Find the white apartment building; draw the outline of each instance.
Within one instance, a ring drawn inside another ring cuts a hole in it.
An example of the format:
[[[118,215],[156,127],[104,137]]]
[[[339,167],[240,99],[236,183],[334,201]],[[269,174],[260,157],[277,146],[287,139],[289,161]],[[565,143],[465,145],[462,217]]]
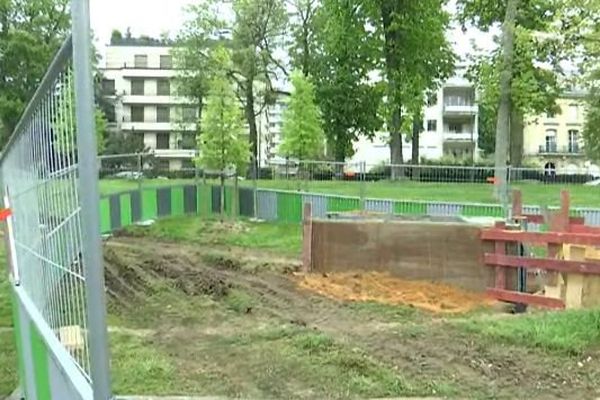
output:
[[[434,160],[445,156],[457,158],[478,159],[478,108],[475,87],[465,77],[466,68],[459,66],[454,76],[446,81],[425,107],[424,112],[423,131],[419,137],[419,157]],[[390,162],[390,152],[387,132],[382,132],[377,134],[373,141],[362,137],[355,145],[355,155],[348,161],[356,163],[364,161],[370,166]],[[410,161],[412,157],[412,143],[405,138],[403,145],[403,157],[406,162]]]
[[[174,95],[173,79],[176,75],[171,55],[171,48],[163,45],[124,45],[106,45],[103,89],[105,93],[111,96],[115,104],[115,114],[108,117],[112,126],[125,134],[140,135],[145,146],[153,151],[160,167],[166,169],[179,169],[183,167],[192,167],[192,161],[196,154],[195,135],[198,108],[185,99]]]
[[[279,147],[283,140],[282,131],[284,110],[287,108],[287,104],[290,94],[290,88],[276,90],[276,99],[274,104],[267,106],[259,118],[258,124],[259,150],[259,156],[260,166],[264,167],[279,159],[283,160],[281,156],[278,152]]]

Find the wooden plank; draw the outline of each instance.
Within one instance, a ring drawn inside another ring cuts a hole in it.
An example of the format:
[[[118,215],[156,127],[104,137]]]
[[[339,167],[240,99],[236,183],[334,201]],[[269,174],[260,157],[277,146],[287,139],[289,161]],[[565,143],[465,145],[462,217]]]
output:
[[[498,265],[495,269],[495,277],[494,284],[497,289],[506,289],[506,269],[503,267]],[[494,250],[497,255],[506,255],[506,243],[503,241],[496,241],[494,244]],[[502,221],[498,221],[495,226],[499,229],[506,229],[506,224]]]
[[[554,244],[561,244],[565,243],[600,246],[600,235],[585,233],[559,232],[534,232],[512,231],[494,228],[481,229],[481,239],[494,241],[521,242],[544,245],[549,243]]]
[[[584,279],[584,275],[576,273],[570,273],[566,275],[565,300],[565,305],[567,309],[577,309],[582,307]],[[567,244],[564,247],[563,252],[565,259],[577,262],[585,262],[585,255],[586,247]]]
[[[486,289],[486,295],[490,298],[506,302],[517,303],[521,303],[555,309],[564,309],[565,305],[563,301],[559,299],[551,298],[542,296],[510,291],[491,288]]]
[[[593,234],[600,235],[600,228],[596,227],[587,226],[582,223],[581,224],[577,223],[572,223],[569,227],[569,232],[574,233]]]
[[[551,271],[568,272],[591,275],[600,275],[600,263],[591,261],[564,260],[549,258],[534,258],[495,254],[491,253],[485,253],[484,258],[485,264],[495,266],[501,265],[502,266],[516,268],[522,267],[528,269],[542,269]]]
[[[312,271],[312,204],[308,202],[304,204],[303,221],[303,270],[306,274]]]

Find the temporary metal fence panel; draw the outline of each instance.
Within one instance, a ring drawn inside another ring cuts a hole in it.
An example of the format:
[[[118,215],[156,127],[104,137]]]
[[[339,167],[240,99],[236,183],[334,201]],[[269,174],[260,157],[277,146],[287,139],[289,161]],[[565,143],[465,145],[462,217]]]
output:
[[[64,42],[23,114],[1,156],[0,165],[5,206],[12,211],[8,226],[11,274],[15,304],[15,322],[20,363],[22,390],[27,399],[42,400],[84,399],[105,400],[111,398],[105,313],[104,288],[100,235],[100,209],[97,181],[96,143],[93,115],[93,95],[89,19],[89,3],[85,0],[74,0],[72,4],[73,34]]]

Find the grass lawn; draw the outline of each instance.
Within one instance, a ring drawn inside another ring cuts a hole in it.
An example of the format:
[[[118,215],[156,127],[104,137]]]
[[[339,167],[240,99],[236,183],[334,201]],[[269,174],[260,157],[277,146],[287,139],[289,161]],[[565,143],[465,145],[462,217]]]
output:
[[[257,183],[258,188],[289,190],[295,191],[300,189],[304,191],[360,197],[363,184],[365,196],[369,198],[382,198],[386,199],[483,203],[496,203],[493,194],[493,186],[486,184],[400,181],[396,182],[384,181],[362,183],[345,181],[316,181],[304,182],[285,180],[262,180]],[[532,182],[520,182],[513,185],[514,188],[521,189],[523,193],[524,203],[530,205],[558,205],[560,200],[560,190],[567,190],[571,193],[572,205],[580,207],[600,208],[600,186],[590,186],[571,184],[547,184]],[[99,182],[102,193],[113,193],[121,191],[137,189],[138,185],[137,181],[103,179]],[[168,186],[178,184],[192,184],[194,180],[180,180],[153,179],[143,181],[143,185],[147,187]],[[239,186],[253,186],[252,181],[241,181]]]
[[[10,291],[7,273],[6,272],[6,257],[3,245],[0,245],[0,342],[0,398],[7,396],[17,387],[17,371],[15,347],[12,316],[12,308]]]

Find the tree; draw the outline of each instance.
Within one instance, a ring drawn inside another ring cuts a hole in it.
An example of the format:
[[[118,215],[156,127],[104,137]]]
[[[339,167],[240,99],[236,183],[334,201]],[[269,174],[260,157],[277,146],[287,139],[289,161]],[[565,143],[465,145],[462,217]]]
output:
[[[219,47],[212,51],[211,58],[216,65],[223,66],[217,69],[209,82],[209,89],[206,99],[206,104],[202,119],[201,129],[197,137],[197,143],[200,156],[197,161],[199,165],[207,169],[212,169],[220,171],[221,198],[220,209],[222,222],[224,214],[225,184],[225,170],[230,167],[235,167],[236,175],[245,168],[249,157],[248,146],[243,137],[243,121],[239,103],[226,73],[231,67],[231,57],[228,51],[223,47]]]
[[[256,118],[263,110],[265,106],[273,101],[272,80],[277,79],[279,73],[286,74],[285,69],[280,61],[276,59],[274,52],[284,31],[287,19],[286,11],[281,0],[233,0],[233,9],[235,16],[232,35],[232,55],[233,67],[230,72],[230,76],[238,85],[238,96],[243,106],[249,133],[249,139],[252,156],[252,176],[257,176],[258,166],[258,135]]]
[[[320,3],[316,0],[287,0],[287,3],[294,9],[295,18],[291,18],[292,41],[289,49],[289,53],[293,67],[301,70],[305,77],[313,74],[316,52],[316,47],[317,43],[316,38],[319,21],[317,17]]]
[[[403,164],[402,141],[403,126],[407,126],[407,120],[419,114],[425,103],[426,94],[437,89],[443,80],[452,73],[454,66],[454,55],[446,36],[450,20],[449,15],[444,9],[445,0],[398,1],[378,0],[370,0],[371,24],[377,28],[378,37],[382,38],[379,45],[386,86],[386,116],[389,133],[391,162],[395,164]],[[402,171],[392,168],[392,177],[396,178]]]
[[[500,85],[503,74],[507,77],[504,46],[500,46],[489,55],[477,58],[471,74],[478,87],[481,107],[485,113],[480,120],[480,139],[488,145],[487,154],[495,153],[498,174],[508,164],[519,167],[522,163],[524,119],[526,115],[557,111],[556,100],[560,93],[560,81],[564,74],[561,67],[561,62],[572,57],[575,42],[570,33],[574,19],[568,2],[564,0],[523,0],[504,2],[489,0],[459,0],[459,17],[463,24],[469,23],[480,29],[486,31],[501,23],[506,27],[507,23],[506,18],[510,17],[509,46],[512,42],[512,52],[508,55],[511,62],[509,87],[504,87],[510,91],[509,103],[503,98],[504,105],[509,110],[499,110],[501,94]],[[496,128],[491,127],[491,119],[497,115],[504,121],[502,137],[497,136]],[[499,143],[501,147],[498,152],[495,146]]]
[[[4,129],[0,133],[0,145],[4,145],[10,134],[16,125],[27,102],[37,87],[55,53],[66,36],[70,25],[68,0],[46,0],[26,1],[0,0],[0,120]]]
[[[282,128],[283,140],[280,151],[283,155],[296,158],[300,160],[319,158],[323,153],[324,136],[321,117],[319,108],[315,103],[315,92],[313,84],[300,72],[296,71],[291,75],[291,79],[294,89],[289,100],[289,104],[283,115],[283,126]]]
[[[373,83],[368,77],[377,65],[377,48],[373,33],[368,31],[368,16],[362,4],[349,0],[323,0],[317,16],[320,28],[316,34],[317,45],[313,79],[315,84],[317,102],[322,112],[328,152],[337,161],[343,161],[354,154],[353,143],[361,135],[372,139],[382,124],[379,111],[383,92],[381,84]]]

